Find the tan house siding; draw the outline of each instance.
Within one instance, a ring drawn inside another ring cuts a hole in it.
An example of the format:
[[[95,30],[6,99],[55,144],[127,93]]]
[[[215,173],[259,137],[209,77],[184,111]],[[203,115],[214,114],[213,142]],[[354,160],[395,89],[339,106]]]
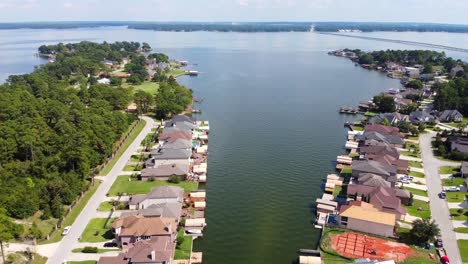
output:
[[[366,221],[352,218],[348,218],[347,225],[342,227],[344,227],[353,230],[362,232],[369,233],[386,237],[390,237],[393,236],[393,232],[394,226],[387,225],[371,222]]]

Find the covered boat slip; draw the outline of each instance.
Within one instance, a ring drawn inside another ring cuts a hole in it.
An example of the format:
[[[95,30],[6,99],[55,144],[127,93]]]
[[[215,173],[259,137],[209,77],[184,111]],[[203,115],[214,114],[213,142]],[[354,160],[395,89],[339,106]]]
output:
[[[202,228],[206,226],[205,218],[198,218],[196,219],[186,219],[185,223],[185,227],[188,228],[192,229],[194,227],[202,227]]]

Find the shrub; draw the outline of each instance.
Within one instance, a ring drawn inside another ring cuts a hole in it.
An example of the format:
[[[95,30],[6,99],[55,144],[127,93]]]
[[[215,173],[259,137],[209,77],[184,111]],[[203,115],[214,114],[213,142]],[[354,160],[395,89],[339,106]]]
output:
[[[185,240],[185,238],[182,234],[181,236],[177,236],[176,240],[177,242],[177,246],[175,247],[180,248],[180,246]]]
[[[168,182],[178,184],[176,183],[180,183],[181,180],[180,177],[179,177],[175,175],[172,176],[171,175],[168,181]]]
[[[98,253],[98,248],[96,247],[85,247],[82,249],[82,253]]]
[[[155,181],[155,176],[154,178],[153,176],[149,178],[148,181],[153,182]]]

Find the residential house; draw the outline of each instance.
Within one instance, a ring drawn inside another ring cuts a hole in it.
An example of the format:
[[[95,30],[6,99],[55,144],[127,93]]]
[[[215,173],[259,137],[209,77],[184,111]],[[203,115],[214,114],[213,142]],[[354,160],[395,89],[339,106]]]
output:
[[[376,124],[373,125],[366,125],[364,129],[365,131],[372,132],[376,132],[388,134],[401,137],[402,139],[403,137],[400,133],[400,132],[399,128],[390,126],[387,126]]]
[[[399,158],[400,154],[398,150],[394,147],[393,147],[388,144],[384,143],[380,145],[371,145],[373,144],[367,145],[363,145],[358,148],[358,152],[365,157],[368,155],[389,155],[395,158]],[[374,141],[370,140],[372,141],[368,141],[366,142],[371,143]]]
[[[112,223],[112,230],[116,237],[118,245],[124,249],[129,248],[139,241],[144,240],[150,240],[156,237],[167,237],[174,241],[177,233],[177,226],[178,224],[175,218],[165,218],[149,217],[149,218],[138,215],[139,216],[133,216],[121,217]]]
[[[367,131],[367,130],[361,135],[357,135],[356,137],[361,140],[359,141],[373,140],[385,143],[398,148],[402,148],[403,147],[405,143],[403,139],[403,138],[389,134],[382,133],[373,131]]]
[[[190,131],[185,131],[176,129],[178,130],[176,131],[168,132],[164,132],[160,134],[158,138],[159,139],[159,143],[161,144],[168,140],[175,140],[179,138],[180,138],[188,140],[192,139],[192,135]]]
[[[373,186],[354,184],[354,183],[348,185],[347,194],[349,196],[357,194],[359,198],[360,197],[364,196],[365,197],[369,197],[369,196],[376,188],[380,187],[384,188],[392,195],[400,199],[401,203],[405,205],[409,204],[410,200],[410,192],[404,189],[396,188],[390,188],[383,186]]]
[[[388,165],[392,165],[396,167],[397,169],[397,173],[400,174],[408,174],[409,162],[406,160],[396,158],[388,154],[368,154],[370,155],[366,155],[366,159],[371,160],[377,161]]]
[[[371,124],[373,125],[377,124],[381,124],[384,122],[388,122],[388,124],[393,125],[397,125],[403,122],[409,122],[409,117],[408,115],[404,115],[397,112],[393,112],[395,113],[382,113],[374,116],[370,118],[366,121],[367,124]]]
[[[196,126],[196,124],[189,122],[185,121],[181,121],[175,122],[176,121],[171,121],[169,122],[165,122],[165,128],[169,128],[174,127],[179,128],[182,130],[190,131],[193,130]]]
[[[121,217],[123,217],[135,215],[139,215],[145,217],[152,217],[175,218],[178,222],[181,216],[182,208],[182,203],[178,202],[173,202],[170,203],[153,204],[145,208],[134,211],[128,211],[121,214]]]
[[[404,71],[408,77],[415,79],[419,79],[420,75],[420,69],[415,67],[404,67]]]
[[[180,176],[183,178],[188,175],[189,171],[190,165],[189,161],[183,161],[160,165],[156,167],[153,159],[150,159],[145,162],[145,168],[141,172],[141,180],[145,180],[149,179],[153,177],[159,180],[167,180],[171,176]]]
[[[425,111],[415,111],[411,113],[409,115],[411,123],[415,124],[416,125],[428,123],[436,121],[436,118],[427,112]]]
[[[378,175],[382,177],[386,180],[391,181],[396,178],[397,170],[396,166],[383,163],[377,161],[369,160],[353,160],[352,165],[352,176],[358,178],[362,174],[370,173]]]
[[[456,151],[464,153],[468,153],[468,138],[464,137],[459,137],[451,141],[451,149],[452,151]]]
[[[178,163],[183,162],[190,162],[192,154],[192,153],[191,149],[170,149],[158,148],[152,151],[151,150],[149,161],[145,162],[148,164],[153,164],[154,162],[154,167],[158,167],[158,166]]]
[[[444,110],[439,114],[438,118],[440,122],[448,122],[446,123],[453,122],[460,122],[463,120],[463,116],[459,111],[455,110]]]
[[[172,118],[173,119],[168,120],[165,122],[166,124],[169,123],[186,122],[193,123],[191,124],[196,124],[196,120],[191,117],[184,115],[177,115]]]
[[[129,209],[132,210],[148,208],[149,206],[157,204],[174,203],[182,203],[183,201],[184,190],[182,188],[174,186],[160,186],[152,189],[150,193],[146,194],[139,194],[131,196],[129,202]]]
[[[387,181],[383,178],[381,176],[370,173],[365,173],[367,174],[361,174],[357,179],[357,183],[361,185],[373,187],[392,187],[390,182]]]
[[[406,98],[407,96],[414,95],[422,96],[422,90],[415,89],[411,88],[407,88],[403,90],[399,93],[401,94],[403,98]]]
[[[463,74],[464,70],[464,69],[462,65],[458,64],[456,64],[458,65],[452,68],[450,74],[451,72],[451,77],[453,78],[458,74],[456,73],[462,72]]]
[[[167,236],[157,236],[152,238],[148,240],[141,240],[135,243],[133,247],[129,248],[127,252],[121,253],[117,256],[107,257],[100,257],[100,258],[97,264],[172,264],[175,250],[175,241]]]
[[[378,209],[371,204],[361,201],[352,201],[347,205],[341,206],[338,217],[339,224],[341,227],[362,232],[388,237],[392,237],[394,233],[394,229],[396,224],[396,218],[395,214],[384,212]]]
[[[165,141],[160,147],[162,149],[192,149],[193,145],[192,144],[192,140],[188,140],[183,138],[177,138],[175,139],[170,139]]]

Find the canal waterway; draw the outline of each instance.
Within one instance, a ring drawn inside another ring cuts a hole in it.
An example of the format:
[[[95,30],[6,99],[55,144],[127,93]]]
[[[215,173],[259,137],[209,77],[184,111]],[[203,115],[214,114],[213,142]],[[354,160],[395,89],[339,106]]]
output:
[[[419,49],[407,45],[308,33],[232,33],[198,32],[183,33],[130,30],[123,28],[101,28],[66,30],[14,30],[0,31],[0,79],[4,80],[9,74],[28,73],[43,60],[33,56],[39,45],[83,40],[98,41],[147,41],[155,50],[167,53],[173,58],[188,60],[195,65],[188,66],[201,72],[198,77],[180,77],[179,82],[194,90],[195,97],[205,99],[198,107],[203,111],[202,118],[210,121],[207,209],[207,228],[203,238],[195,241],[195,250],[203,252],[204,263],[212,264],[217,263],[291,263],[296,259],[298,248],[315,248],[319,234],[313,227],[313,201],[321,195],[321,182],[328,173],[333,172],[333,161],[343,149],[346,132],[342,124],[351,118],[338,114],[339,106],[356,106],[359,101],[370,99],[372,95],[399,85],[399,81],[390,79],[381,74],[356,67],[348,60],[327,55],[328,51],[343,48],[358,48],[364,50],[397,49]],[[420,41],[466,48],[468,35],[441,33],[369,33],[373,37]],[[466,60],[467,54],[446,51],[449,55]]]

